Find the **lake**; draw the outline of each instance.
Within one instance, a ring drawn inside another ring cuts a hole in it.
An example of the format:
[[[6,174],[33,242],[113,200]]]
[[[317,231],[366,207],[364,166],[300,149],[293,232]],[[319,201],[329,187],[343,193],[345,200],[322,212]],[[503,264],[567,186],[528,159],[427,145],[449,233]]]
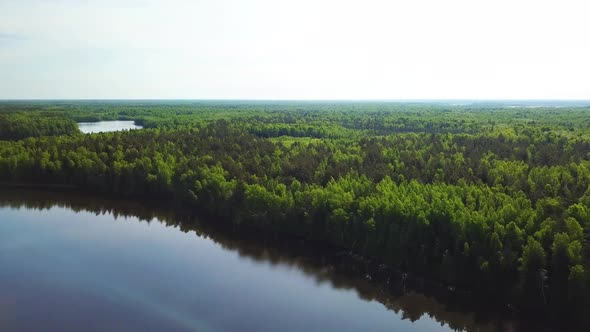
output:
[[[342,270],[318,249],[300,241],[274,241],[271,237],[254,240],[249,235],[208,227],[216,223],[204,222],[174,210],[157,210],[148,203],[107,200],[78,194],[1,190],[0,198],[0,330],[5,331],[277,331],[486,331],[516,330],[510,321],[488,320],[468,311],[453,309],[432,297],[396,284],[401,292],[384,291],[382,285]]]
[[[115,131],[137,129],[141,129],[142,126],[137,125],[132,121],[100,121],[98,122],[79,122],[78,125],[79,128],[82,133],[87,133],[110,132]]]

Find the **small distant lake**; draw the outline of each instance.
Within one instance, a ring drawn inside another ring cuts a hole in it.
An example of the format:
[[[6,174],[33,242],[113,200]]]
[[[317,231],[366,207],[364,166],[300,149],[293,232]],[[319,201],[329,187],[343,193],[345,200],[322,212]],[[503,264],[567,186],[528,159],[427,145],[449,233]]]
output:
[[[99,122],[79,122],[78,124],[79,128],[82,133],[89,133],[108,132],[126,130],[136,129],[140,129],[143,127],[135,124],[134,121],[101,121]]]

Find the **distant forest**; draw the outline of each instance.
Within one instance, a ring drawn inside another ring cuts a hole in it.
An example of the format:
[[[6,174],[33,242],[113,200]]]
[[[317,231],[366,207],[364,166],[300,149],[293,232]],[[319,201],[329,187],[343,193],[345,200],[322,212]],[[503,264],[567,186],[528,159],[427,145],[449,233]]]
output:
[[[111,195],[178,200],[218,221],[294,235],[344,248],[414,275],[425,276],[503,304],[509,303],[523,314],[582,321],[590,318],[590,107],[507,107],[495,105],[451,105],[416,103],[356,102],[8,102],[0,103],[0,183],[62,184]],[[145,129],[82,135],[76,121],[131,120]]]

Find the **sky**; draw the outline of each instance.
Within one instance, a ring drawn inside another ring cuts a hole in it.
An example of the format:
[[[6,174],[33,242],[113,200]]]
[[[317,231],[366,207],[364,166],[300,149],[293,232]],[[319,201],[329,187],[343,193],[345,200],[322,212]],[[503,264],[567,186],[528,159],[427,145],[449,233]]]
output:
[[[406,1],[286,0],[118,0],[0,0],[0,99],[590,99],[590,4],[585,0],[411,0]]]

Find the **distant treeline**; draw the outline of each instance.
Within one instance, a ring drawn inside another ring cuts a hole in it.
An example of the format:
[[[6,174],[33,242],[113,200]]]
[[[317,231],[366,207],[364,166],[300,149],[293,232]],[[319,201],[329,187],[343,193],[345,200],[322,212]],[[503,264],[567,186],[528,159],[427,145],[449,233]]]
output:
[[[178,200],[225,221],[288,233],[336,245],[377,259],[392,266],[475,292],[497,302],[508,303],[526,313],[580,321],[590,316],[590,109],[506,109],[390,104],[243,104],[231,105],[102,105],[52,106],[52,111],[62,115],[64,124],[84,116],[115,119],[132,119],[152,129],[85,135],[78,134],[0,142],[0,181],[63,183],[105,193],[130,196],[147,196]],[[19,110],[19,116],[48,110]]]
[[[80,132],[76,122],[70,118],[62,114],[53,114],[45,112],[41,112],[33,114],[19,112],[9,113],[4,113],[0,112],[0,140],[18,140],[29,137],[51,136],[58,135],[68,135],[75,134]]]

